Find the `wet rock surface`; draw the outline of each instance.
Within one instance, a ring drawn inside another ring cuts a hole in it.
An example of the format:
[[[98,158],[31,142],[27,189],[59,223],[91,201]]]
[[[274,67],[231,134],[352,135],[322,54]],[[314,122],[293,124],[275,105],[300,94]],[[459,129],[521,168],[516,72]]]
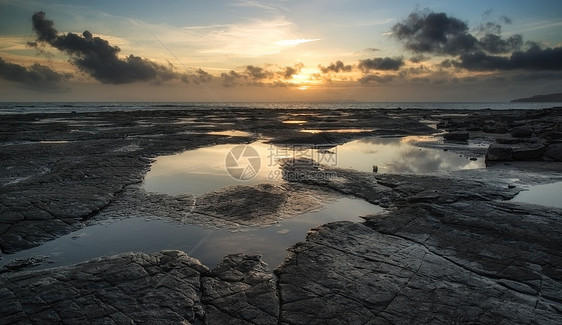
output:
[[[249,256],[238,254],[226,256],[222,262],[207,276],[202,279],[203,302],[207,306],[205,315],[206,324],[229,324],[233,323],[246,324],[277,324],[279,312],[279,302],[276,279],[272,272],[268,269],[265,263],[261,261],[260,256]]]
[[[403,204],[382,215],[364,216],[366,223],[338,222],[324,225],[312,230],[305,241],[294,246],[283,264],[272,273],[257,256],[233,255],[227,257],[212,271],[182,253],[173,251],[149,255],[132,253],[93,261],[72,267],[35,272],[3,274],[0,280],[2,288],[2,311],[7,323],[23,320],[47,321],[60,318],[74,320],[105,320],[121,323],[154,317],[165,322],[265,324],[377,323],[390,324],[419,323],[456,323],[509,324],[518,323],[557,324],[562,308],[562,257],[559,252],[562,235],[558,209],[499,201],[516,193],[503,184],[490,188],[478,180],[459,181],[434,194],[427,195],[424,190],[435,178],[422,178],[412,185],[413,176],[377,175],[378,180],[392,190],[385,192],[390,202]]]
[[[335,144],[344,142],[360,135],[350,133],[332,134],[313,134],[301,133],[298,125],[283,124],[282,120],[310,111],[298,110],[225,109],[221,110],[153,111],[3,115],[0,125],[0,254],[18,252],[83,227],[89,219],[109,216],[99,214],[110,207],[124,195],[129,194],[142,180],[154,157],[217,144],[238,144],[255,140],[258,135],[273,141],[292,138],[299,143],[309,144],[318,141]],[[322,111],[310,117],[310,125],[327,129],[376,125],[381,128],[364,135],[411,134],[424,134],[434,130],[418,122],[416,113],[395,114],[384,111],[356,110]],[[207,132],[240,129],[255,134],[255,137],[236,137],[212,135]],[[165,210],[167,204],[163,204],[157,209]],[[141,198],[143,194],[134,193],[135,198]],[[165,198],[161,196],[150,198],[156,200]],[[172,211],[162,212],[170,216]]]
[[[203,308],[200,301],[200,288],[201,276],[208,273],[208,269],[197,261],[178,251],[166,251],[161,253],[150,255],[139,253],[135,254],[131,253],[95,260],[69,268],[62,268],[34,273],[23,274],[1,279],[0,310],[3,324],[23,322],[28,323],[115,323],[120,324],[141,322],[177,324],[184,322],[195,323],[202,320],[204,316]]]
[[[195,197],[188,194],[175,196],[144,192],[139,185],[154,156],[215,144],[248,142],[254,139],[206,135],[205,131],[232,129],[233,118],[243,118],[246,129],[278,142],[322,141],[335,144],[355,139],[356,133],[302,135],[296,125],[283,125],[280,121],[306,112],[296,111],[189,111],[68,114],[32,114],[2,118],[0,186],[0,248],[4,254],[34,246],[90,223],[135,215],[164,218],[212,226],[234,224],[261,225],[317,208],[319,201],[305,196],[329,200],[339,193],[358,197],[389,209],[386,213],[364,217],[365,223],[337,222],[317,227],[310,232],[306,240],[293,246],[283,264],[272,271],[256,256],[228,255],[213,271],[180,251],[164,251],[156,254],[130,253],[98,259],[72,266],[40,271],[25,271],[40,260],[22,260],[9,265],[0,276],[0,323],[110,323],[231,324],[452,323],[512,324],[517,323],[558,324],[562,310],[562,227],[559,209],[507,201],[520,192],[522,184],[533,184],[562,179],[562,168],[556,160],[561,111],[552,109],[539,111],[504,111],[431,112],[418,110],[366,111],[331,111],[313,116],[314,128],[359,127],[373,129],[370,135],[430,134],[433,130],[418,122],[422,119],[436,120],[449,132],[469,132],[469,140],[493,145],[499,136],[485,127],[504,128],[501,138],[512,158],[492,165],[487,169],[432,175],[392,175],[288,163],[282,167],[299,175],[315,175],[309,171],[338,173],[336,178],[299,177],[281,185],[234,186]],[[443,143],[435,146],[466,154],[482,153],[486,148]],[[530,129],[534,138],[510,136],[514,127]],[[520,155],[535,162],[514,161],[513,155]]]

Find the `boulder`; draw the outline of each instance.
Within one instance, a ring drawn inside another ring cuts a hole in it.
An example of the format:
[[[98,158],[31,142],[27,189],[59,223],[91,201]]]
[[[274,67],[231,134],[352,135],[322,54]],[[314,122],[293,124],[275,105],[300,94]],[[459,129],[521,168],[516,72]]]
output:
[[[486,133],[490,133],[503,134],[507,132],[507,130],[505,126],[504,125],[496,124],[490,124],[492,125],[488,125],[484,126],[483,131]]]
[[[541,145],[530,145],[528,146],[520,146],[513,149],[512,154],[513,160],[527,161],[528,160],[539,160],[542,158],[545,147]]]
[[[497,139],[496,137],[496,142],[500,144],[515,144],[520,143],[524,140],[521,139],[509,137],[498,137]]]
[[[557,161],[562,161],[562,143],[558,143],[554,144],[550,144],[546,149],[544,152],[544,156]]]
[[[509,161],[513,160],[513,149],[511,146],[500,144],[493,144],[491,145],[490,145],[485,156],[486,161]]]
[[[531,136],[532,135],[532,131],[527,127],[523,126],[519,127],[516,127],[511,130],[511,135],[516,138],[526,138]]]

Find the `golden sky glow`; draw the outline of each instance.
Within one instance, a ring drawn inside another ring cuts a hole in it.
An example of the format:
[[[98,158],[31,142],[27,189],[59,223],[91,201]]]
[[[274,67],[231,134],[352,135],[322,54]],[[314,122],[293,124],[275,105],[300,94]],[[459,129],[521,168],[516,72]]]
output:
[[[198,2],[173,0],[159,5],[151,1],[121,2],[102,1],[77,5],[72,1],[48,2],[17,0],[0,0],[0,95],[3,100],[112,101],[300,101],[316,100],[337,101],[500,101],[540,93],[558,92],[562,74],[560,65],[552,62],[562,61],[561,34],[562,19],[556,13],[562,12],[562,5],[557,1],[494,3],[487,1],[406,1],[396,4],[386,1],[212,1]],[[70,42],[89,42],[83,31],[90,31],[92,44],[97,38],[109,49],[118,47],[120,51],[105,64],[94,52],[82,52]],[[40,39],[40,32],[32,29],[32,16],[39,11],[46,12],[40,19],[56,32],[59,41]],[[450,22],[436,27],[443,37],[412,29],[416,20],[439,24],[440,20]],[[518,56],[537,59],[533,62],[517,60]]]

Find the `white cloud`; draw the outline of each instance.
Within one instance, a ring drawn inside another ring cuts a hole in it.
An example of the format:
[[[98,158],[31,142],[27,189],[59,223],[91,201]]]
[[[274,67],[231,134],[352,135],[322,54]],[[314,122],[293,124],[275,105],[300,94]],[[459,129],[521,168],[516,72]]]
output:
[[[318,38],[314,38],[316,39],[297,39],[281,40],[274,43],[281,46],[296,46],[305,43],[317,41],[322,39]]]
[[[535,21],[523,24],[519,24],[514,27],[507,27],[506,30],[511,33],[522,33],[526,32],[546,29],[553,28],[557,28],[562,26],[562,21],[558,20],[546,20],[542,21]]]
[[[309,38],[294,31],[295,27],[293,23],[283,17],[279,17],[269,20],[251,20],[233,24],[201,26],[188,26],[181,28],[160,25],[147,27],[167,46],[172,50],[184,51],[187,56],[194,57],[200,55],[216,55],[234,57],[255,57],[276,54],[304,43],[318,41],[320,38]],[[179,53],[182,57],[185,53]]]
[[[254,8],[271,12],[278,12],[283,10],[285,11],[287,10],[283,7],[276,4],[267,4],[263,1],[247,0],[241,0],[233,4],[233,6]]]

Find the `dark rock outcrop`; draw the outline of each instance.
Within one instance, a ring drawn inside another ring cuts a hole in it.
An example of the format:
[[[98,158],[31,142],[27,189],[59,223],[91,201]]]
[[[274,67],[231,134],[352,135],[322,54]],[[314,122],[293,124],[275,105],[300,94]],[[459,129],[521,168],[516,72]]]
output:
[[[0,306],[1,324],[20,323],[108,323],[119,324],[144,322],[166,324],[195,323],[204,319],[204,310],[200,300],[200,288],[201,276],[208,273],[208,269],[197,261],[178,251],[166,251],[152,255],[131,253],[95,260],[76,266],[22,274],[0,278]]]
[[[511,130],[511,135],[516,138],[526,138],[531,136],[532,135],[532,131],[527,127],[521,126],[520,127],[516,127]]]
[[[261,260],[259,256],[248,256],[240,254],[226,256],[223,260],[208,276],[202,279],[203,301],[206,305],[206,324],[229,324],[235,322],[242,324],[277,324],[279,312],[279,301],[276,280],[273,274]]]
[[[557,143],[553,144],[550,144],[546,149],[544,153],[544,156],[550,159],[552,159],[556,161],[562,161],[562,143]]]
[[[467,141],[469,138],[469,133],[467,132],[450,132],[443,135],[443,136],[446,140],[457,141]]]

